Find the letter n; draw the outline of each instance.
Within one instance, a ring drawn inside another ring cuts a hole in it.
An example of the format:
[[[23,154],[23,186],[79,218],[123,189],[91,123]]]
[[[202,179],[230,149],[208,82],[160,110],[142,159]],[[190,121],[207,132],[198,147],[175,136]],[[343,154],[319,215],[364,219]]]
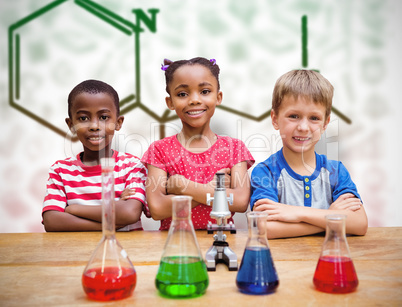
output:
[[[136,16],[136,22],[137,27],[141,28],[140,24],[141,20],[149,30],[154,33],[156,32],[156,15],[159,11],[159,9],[149,9],[148,11],[152,17],[148,17],[145,12],[141,9],[134,9],[133,12]]]

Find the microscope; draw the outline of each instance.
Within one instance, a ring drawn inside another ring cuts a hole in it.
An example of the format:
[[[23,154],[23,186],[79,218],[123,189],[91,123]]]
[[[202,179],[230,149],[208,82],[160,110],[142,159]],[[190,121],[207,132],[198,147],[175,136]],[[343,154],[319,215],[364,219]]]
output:
[[[231,222],[228,225],[227,219],[231,217],[231,213],[228,208],[228,202],[231,206],[233,203],[233,193],[227,198],[225,184],[225,173],[216,173],[216,185],[214,193],[214,197],[210,197],[210,193],[207,193],[207,205],[210,205],[211,201],[213,201],[212,210],[210,214],[210,217],[216,220],[216,224],[208,223],[207,228],[208,234],[212,234],[215,230],[217,232],[214,236],[214,242],[207,252],[205,258],[208,271],[216,271],[216,264],[222,262],[226,264],[230,271],[237,271],[238,269],[236,254],[229,248],[229,244],[226,241],[226,235],[222,231],[228,231],[232,234],[236,233],[235,225]]]

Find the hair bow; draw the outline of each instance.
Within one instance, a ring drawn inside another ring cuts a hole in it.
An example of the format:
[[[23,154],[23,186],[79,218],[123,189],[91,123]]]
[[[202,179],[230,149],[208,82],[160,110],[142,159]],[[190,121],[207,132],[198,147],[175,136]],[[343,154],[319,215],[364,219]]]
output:
[[[172,62],[172,61],[168,59],[164,59],[164,61],[162,65],[161,66],[161,70],[166,71]]]

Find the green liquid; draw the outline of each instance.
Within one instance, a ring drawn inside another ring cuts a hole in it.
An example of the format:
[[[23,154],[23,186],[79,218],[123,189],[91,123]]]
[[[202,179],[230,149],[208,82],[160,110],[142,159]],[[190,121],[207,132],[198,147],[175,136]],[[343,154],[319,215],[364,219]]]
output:
[[[209,284],[209,280],[206,266],[203,260],[197,257],[164,257],[161,261],[155,282],[157,289],[164,295],[170,297],[195,297],[204,294]]]

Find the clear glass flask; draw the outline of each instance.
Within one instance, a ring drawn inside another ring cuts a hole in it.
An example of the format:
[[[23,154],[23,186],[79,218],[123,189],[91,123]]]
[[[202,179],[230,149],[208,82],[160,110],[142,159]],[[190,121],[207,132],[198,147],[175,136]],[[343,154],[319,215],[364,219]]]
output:
[[[188,196],[174,196],[172,199],[172,221],[164,248],[155,282],[156,287],[162,295],[173,298],[195,297],[204,294],[209,284],[209,280],[206,266],[201,255],[191,218],[191,205],[192,197]]]
[[[346,216],[344,215],[335,214],[326,216],[326,233],[319,260],[314,275],[313,282],[317,290],[329,293],[346,293],[354,291],[358,285],[358,279],[350,254],[345,232],[345,224]]]
[[[248,238],[242,260],[236,278],[236,285],[241,292],[248,294],[267,294],[275,291],[279,284],[279,280],[270,251],[266,234],[266,226],[267,212],[247,212],[248,228]]]
[[[114,177],[113,171],[115,163],[114,158],[101,158],[102,176],[102,237],[84,270],[82,277],[82,282],[83,288],[88,297],[95,300],[105,301],[122,299],[128,297],[133,293],[136,283],[136,272],[126,252],[117,240],[115,236],[115,230]]]

